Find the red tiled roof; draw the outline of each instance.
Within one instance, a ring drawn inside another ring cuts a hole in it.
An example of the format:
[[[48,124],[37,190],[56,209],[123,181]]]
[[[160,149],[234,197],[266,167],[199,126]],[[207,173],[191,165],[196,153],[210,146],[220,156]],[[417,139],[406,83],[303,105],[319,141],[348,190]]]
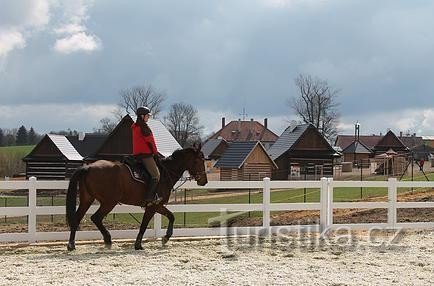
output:
[[[214,134],[208,139],[217,139],[219,136],[230,142],[237,141],[251,141],[274,142],[277,140],[278,136],[270,130],[266,128],[260,123],[256,121],[231,121],[231,122]]]

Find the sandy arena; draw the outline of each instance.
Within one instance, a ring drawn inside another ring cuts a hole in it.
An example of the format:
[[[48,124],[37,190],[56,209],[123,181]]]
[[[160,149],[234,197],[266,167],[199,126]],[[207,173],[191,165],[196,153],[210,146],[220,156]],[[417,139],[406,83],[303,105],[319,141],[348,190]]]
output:
[[[0,245],[0,285],[173,285],[373,285],[434,285],[434,232],[425,231],[408,233],[397,237],[397,242],[391,244],[392,235],[369,238],[366,233],[353,236],[352,243],[348,243],[348,236],[343,235],[320,241],[316,235],[294,235],[262,240],[255,238],[239,238],[228,241],[220,239],[184,240],[171,240],[167,247],[162,247],[160,241],[152,241],[144,242],[145,251],[133,251],[133,241],[115,241],[111,249],[105,249],[100,242],[95,242],[83,244],[78,242],[76,251],[67,253],[65,243],[26,245]]]

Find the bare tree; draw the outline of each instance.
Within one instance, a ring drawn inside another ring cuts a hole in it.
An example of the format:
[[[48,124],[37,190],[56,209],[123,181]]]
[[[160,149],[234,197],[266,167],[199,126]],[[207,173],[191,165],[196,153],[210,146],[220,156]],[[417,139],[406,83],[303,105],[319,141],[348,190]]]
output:
[[[291,98],[288,102],[288,104],[305,123],[311,123],[331,142],[337,134],[337,127],[339,116],[337,108],[339,104],[336,102],[338,90],[337,90],[330,86],[326,80],[322,80],[318,78],[312,78],[312,76],[300,74],[295,80],[295,83],[299,90],[299,96]]]
[[[166,97],[165,93],[161,91],[156,90],[150,85],[145,84],[143,85],[125,89],[120,91],[121,101],[119,105],[126,113],[130,114],[134,114],[138,107],[142,106],[146,106],[151,109],[153,116],[157,118],[162,109],[162,105]]]
[[[169,112],[164,118],[165,124],[169,131],[183,148],[195,141],[200,140],[200,133],[204,127],[199,124],[198,111],[190,104],[176,103],[171,105]]]
[[[109,134],[114,130],[117,125],[117,123],[111,119],[107,117],[103,117],[99,122],[100,123],[100,127],[96,129],[94,127],[94,132],[104,134]]]

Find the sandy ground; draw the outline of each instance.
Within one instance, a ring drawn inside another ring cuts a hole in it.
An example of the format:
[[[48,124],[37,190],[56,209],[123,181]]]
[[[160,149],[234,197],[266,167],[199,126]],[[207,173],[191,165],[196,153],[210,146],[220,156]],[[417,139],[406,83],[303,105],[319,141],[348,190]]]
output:
[[[77,244],[77,251],[67,253],[65,243],[58,244],[22,245],[0,245],[0,285],[187,285],[358,285],[434,285],[434,231],[424,231],[399,235],[392,244],[388,241],[394,238],[392,234],[373,237],[368,237],[366,233],[354,234],[350,243],[345,235],[340,234],[321,241],[316,234],[296,235],[260,240],[255,237],[226,240],[211,238],[197,241],[183,240],[173,240],[164,248],[159,241],[144,242],[144,251],[134,251],[132,241],[116,241],[111,249],[106,249],[99,243]]]

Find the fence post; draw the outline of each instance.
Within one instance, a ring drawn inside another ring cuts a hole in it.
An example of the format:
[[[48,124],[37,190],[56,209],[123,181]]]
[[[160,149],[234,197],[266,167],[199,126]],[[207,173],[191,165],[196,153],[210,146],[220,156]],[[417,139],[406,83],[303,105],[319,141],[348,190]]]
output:
[[[322,178],[321,179],[320,200],[321,209],[320,207],[320,231],[322,234],[326,231],[328,226],[329,226],[329,208],[330,210],[329,201],[329,196],[328,179],[324,177]]]
[[[263,180],[264,184],[263,193],[263,226],[266,235],[270,234],[270,178],[266,177]]]
[[[397,179],[395,178],[389,178],[388,181],[388,205],[389,203],[388,210],[388,226],[391,228],[395,228],[397,221],[397,211],[396,207],[397,197]]]
[[[28,211],[29,209],[28,218],[28,232],[29,236],[28,240],[31,244],[32,243],[36,241],[36,204],[37,206],[36,199],[36,182],[37,178],[33,176],[29,178],[29,192]]]
[[[161,214],[157,213],[155,213],[154,218],[154,227],[155,235],[154,233],[155,238],[157,238],[161,235],[162,231],[162,218]]]
[[[333,178],[328,178],[327,185],[327,192],[328,196],[327,201],[327,207],[328,211],[327,218],[327,227],[331,226],[333,223],[333,190],[334,192],[333,185]]]

